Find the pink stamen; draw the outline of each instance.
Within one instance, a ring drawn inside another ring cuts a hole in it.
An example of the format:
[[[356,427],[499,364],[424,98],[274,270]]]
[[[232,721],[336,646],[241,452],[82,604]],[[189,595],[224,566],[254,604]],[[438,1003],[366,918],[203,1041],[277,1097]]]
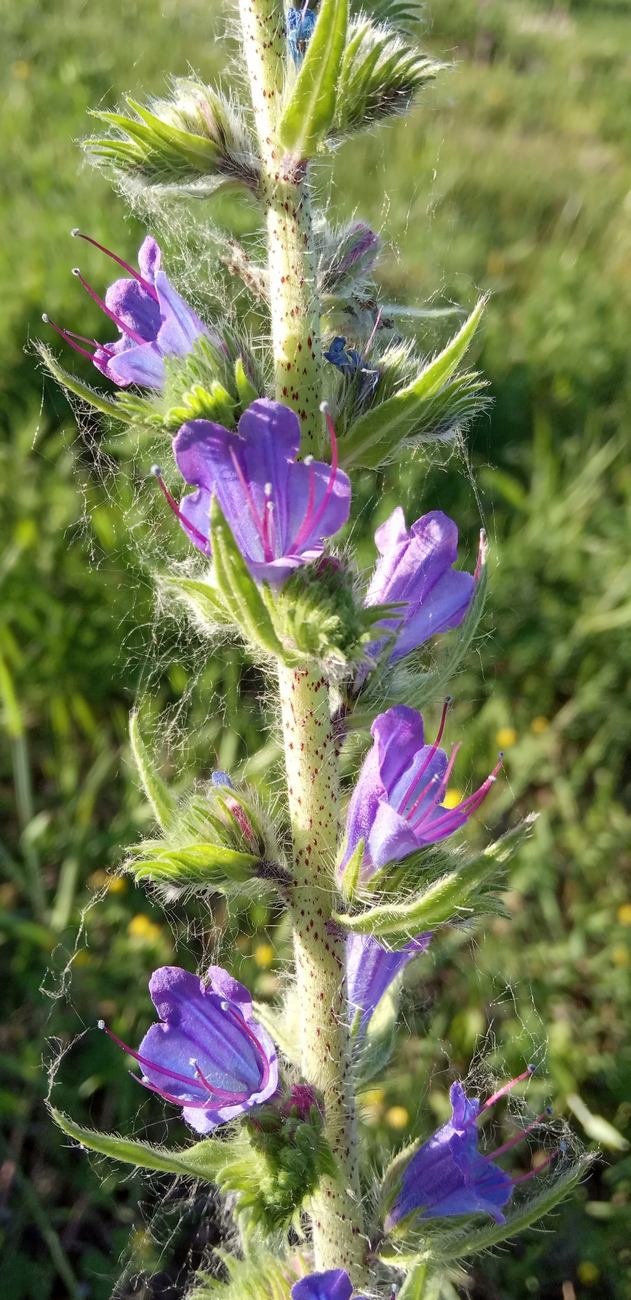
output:
[[[518,1084],[530,1078],[536,1069],[535,1065],[529,1064],[526,1069],[518,1076],[509,1081],[493,1094],[483,1105],[480,1113],[494,1105],[500,1099],[507,1094]]]
[[[190,1076],[186,1076],[168,1068],[162,1066],[143,1056],[133,1049],[121,1039],[106,1025],[104,1021],[99,1021],[98,1025],[108,1036],[113,1041],[127,1054],[139,1062],[138,1063],[149,1068],[174,1080],[180,1081],[189,1085],[194,1085],[194,1079]]]
[[[510,1178],[513,1186],[521,1184],[526,1182],[537,1176],[550,1165],[560,1152],[554,1151],[543,1161],[529,1171],[520,1175]]]
[[[363,353],[364,358],[367,357],[372,347],[381,322],[382,314],[382,309],[381,306],[378,310],[375,320],[374,325]]]
[[[406,804],[413,794],[418,785],[419,780],[427,769],[439,746],[443,735],[449,708],[452,701],[452,696],[447,696],[444,702],[438,729],[434,742],[430,747],[426,758],[419,771],[414,777],[406,792],[404,797],[400,803],[397,811],[402,814]],[[405,815],[411,817],[411,813]]]
[[[158,1087],[145,1078],[137,1075],[130,1071],[130,1076],[133,1080],[146,1089],[156,1094],[165,1100],[173,1104],[190,1109],[196,1109],[207,1111],[210,1106],[210,1101],[193,1101],[188,1099],[171,1093]],[[193,1079],[188,1082],[194,1083]]]
[[[524,1129],[498,1147],[494,1150],[486,1154],[487,1158],[493,1160],[511,1150],[525,1139],[525,1137],[540,1125],[546,1117],[547,1112],[543,1112],[538,1116]]]
[[[270,1073],[269,1063],[259,1041],[243,1016],[238,1010],[228,1004],[224,1004],[224,1009],[241,1031],[245,1033],[254,1047],[259,1067],[262,1076],[259,1082],[258,1091],[262,1091],[266,1088],[269,1081]]]
[[[311,532],[315,530],[325,511],[335,483],[339,461],[339,454],[335,430],[327,402],[323,402],[320,407],[325,416],[331,444],[331,468],[326,488],[321,503],[313,513],[313,501],[314,495],[311,491],[312,484],[315,489],[315,471],[312,469],[312,478],[310,482],[310,490],[306,513],[301,526],[287,554],[295,554]]]
[[[136,270],[117,255],[93,238],[81,232],[78,228],[74,228],[71,232],[72,237],[78,237],[89,243],[101,251],[108,257],[119,265],[141,284],[142,287],[153,297],[155,301],[158,301],[158,295],[156,290],[152,284],[148,281]]]
[[[152,475],[156,478],[160,489],[171,510],[191,536],[201,543],[207,553],[209,549],[209,543],[207,538],[191,523],[186,518],[164,482],[162,476],[162,472],[159,466],[153,465],[151,471]]]
[[[423,810],[417,822],[412,825],[414,830],[420,829],[431,816],[444,796],[461,746],[461,741],[453,746],[444,774],[437,787],[432,805],[428,808]],[[414,814],[423,801],[428,790],[429,785],[418,799],[408,815],[408,820],[411,821]]]
[[[85,338],[63,328],[58,325],[45,313],[42,316],[43,323],[50,326],[57,334],[79,354],[93,361],[96,354],[97,346],[95,341]],[[94,351],[90,352],[75,341],[78,338],[83,338],[84,342],[92,343]]]
[[[501,756],[496,766],[479,788],[475,791],[452,810],[446,810],[444,814],[433,821],[432,826],[433,830],[439,829],[445,832],[447,826],[453,822],[457,823],[465,811],[469,817],[481,805],[497,778],[498,773],[502,766],[503,759]]]
[[[250,1091],[235,1092],[223,1089],[215,1085],[211,1084],[203,1073],[197,1061],[192,1061],[193,1067],[196,1075],[200,1081],[209,1093],[228,1101],[240,1102],[248,1099],[250,1095]]]
[[[146,345],[148,340],[124,322],[123,319],[110,309],[104,301],[89,284],[83,276],[78,268],[73,268],[72,273],[79,281],[83,287],[92,299],[99,307],[113,322],[121,332],[125,334],[135,342],[140,345]]]
[[[243,492],[253,521],[262,543],[265,562],[273,561],[274,556],[270,549],[269,540],[266,533],[265,522],[261,520],[253,498],[251,490],[234,449],[230,447],[230,456],[238,479]]]

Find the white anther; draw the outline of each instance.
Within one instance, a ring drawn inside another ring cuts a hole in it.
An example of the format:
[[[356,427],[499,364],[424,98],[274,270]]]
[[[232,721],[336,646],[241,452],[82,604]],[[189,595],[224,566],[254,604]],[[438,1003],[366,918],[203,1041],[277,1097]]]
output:
[[[273,486],[271,482],[266,482],[264,486],[264,493],[266,497],[271,497],[273,489]]]
[[[75,227],[71,229],[70,233],[72,237],[78,237],[80,234],[80,229]]]
[[[150,471],[151,475],[157,478],[162,478],[162,471],[160,466],[156,464],[151,466]]]
[[[230,1010],[230,1003],[225,1000],[221,1000],[220,1007],[222,1011],[226,1012]]]
[[[42,314],[41,318],[43,323],[48,324],[49,322],[49,318],[47,314],[48,313],[42,313]]]
[[[97,1021],[97,1025],[98,1029],[103,1030],[105,1029],[105,1021],[104,1019],[100,1019]]]
[[[314,462],[314,456],[310,454],[304,458],[304,462],[303,463],[307,466],[311,466]]]
[[[79,277],[81,273],[80,268],[76,267],[73,267],[71,271],[72,275],[76,277]]]
[[[330,409],[328,401],[322,401],[319,408],[321,413],[325,415],[329,413]]]

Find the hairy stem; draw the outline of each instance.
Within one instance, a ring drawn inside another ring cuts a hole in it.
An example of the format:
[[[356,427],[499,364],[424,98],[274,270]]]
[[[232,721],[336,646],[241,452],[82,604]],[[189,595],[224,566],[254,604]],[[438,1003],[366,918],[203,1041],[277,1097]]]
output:
[[[303,453],[317,453],[322,440],[320,323],[306,166],[286,156],[278,141],[278,127],[284,91],[286,60],[284,11],[280,0],[239,0],[244,50],[261,155],[263,196],[267,223],[269,287],[273,350],[275,398],[295,410],[301,421]]]
[[[347,1268],[356,1287],[364,1282],[364,1258],[366,1250],[359,1197],[354,1106],[346,993],[344,940],[329,928],[334,898],[334,864],[338,827],[338,782],[337,757],[331,724],[328,681],[320,674],[307,669],[292,670],[280,667],[279,680],[289,808],[294,848],[294,881],[291,894],[303,1075],[324,1094],[325,1132],[337,1162],[338,1177],[323,1179],[311,1206],[316,1269]]]

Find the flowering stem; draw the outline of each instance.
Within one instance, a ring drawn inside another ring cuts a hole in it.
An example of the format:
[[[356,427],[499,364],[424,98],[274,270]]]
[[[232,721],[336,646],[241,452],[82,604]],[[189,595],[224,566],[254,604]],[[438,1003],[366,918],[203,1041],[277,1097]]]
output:
[[[338,764],[331,724],[328,683],[320,673],[308,669],[292,670],[280,666],[279,681],[289,809],[294,851],[294,881],[290,893],[293,922],[302,1071],[306,1079],[322,1092],[325,1109],[325,1131],[339,1170],[337,1178],[323,1178],[310,1206],[316,1269],[347,1268],[356,1287],[363,1285],[366,1247],[360,1205],[348,1013],[346,997],[344,940],[328,928],[334,903],[333,875],[338,826]]]
[[[296,411],[301,420],[303,453],[318,453],[322,436],[322,419],[319,408],[322,396],[320,329],[309,194],[305,164],[286,156],[278,141],[278,125],[284,90],[286,59],[284,10],[280,0],[240,0],[242,35],[261,156],[262,174],[262,196],[266,211],[268,243],[268,262],[275,397]]]

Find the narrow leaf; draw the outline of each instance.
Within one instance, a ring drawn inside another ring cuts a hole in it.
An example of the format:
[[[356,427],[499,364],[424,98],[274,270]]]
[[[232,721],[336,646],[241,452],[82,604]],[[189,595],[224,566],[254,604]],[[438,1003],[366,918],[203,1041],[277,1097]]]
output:
[[[168,830],[172,823],[175,809],[175,798],[158,771],[151,754],[142,737],[140,730],[138,713],[135,709],[130,716],[130,741],[133,757],[146,795],[151,805],[157,822],[164,831]]]
[[[171,588],[181,597],[184,602],[203,623],[212,626],[226,624],[230,619],[224,603],[218,591],[209,583],[199,580],[169,576],[160,577],[160,586],[166,589]]]
[[[447,345],[421,372],[416,379],[382,403],[374,407],[352,424],[341,445],[341,461],[346,468],[355,464],[373,468],[390,456],[401,442],[414,434],[415,430],[423,421],[428,404],[434,401],[459,366],[471,342],[481,318],[487,300],[483,296],[459,331]]]
[[[139,1168],[200,1178],[212,1183],[227,1161],[227,1145],[214,1139],[208,1139],[178,1150],[171,1150],[113,1134],[103,1133],[86,1128],[76,1123],[67,1115],[51,1106],[51,1114],[55,1123],[68,1135],[90,1150]]]
[[[299,73],[280,123],[280,139],[283,146],[291,153],[302,160],[312,157],[327,134],[334,120],[337,100],[337,86],[344,52],[348,20],[348,0],[322,0],[321,9]]]
[[[117,402],[111,400],[63,368],[48,347],[41,343],[37,343],[37,350],[45,366],[62,387],[68,390],[97,410],[120,421],[125,418],[119,407]]]

